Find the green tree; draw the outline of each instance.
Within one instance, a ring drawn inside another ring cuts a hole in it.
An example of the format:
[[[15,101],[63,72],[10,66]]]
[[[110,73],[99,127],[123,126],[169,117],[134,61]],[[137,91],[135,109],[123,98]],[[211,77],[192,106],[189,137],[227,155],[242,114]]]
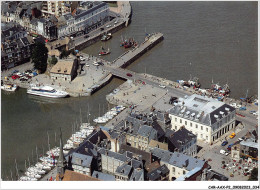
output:
[[[39,42],[36,42],[33,49],[31,59],[32,57],[32,63],[34,64],[34,68],[38,70],[39,70],[40,73],[44,73],[46,71],[47,67],[48,51],[48,50],[43,43]]]
[[[258,181],[258,168],[254,168],[251,172],[251,174],[248,180],[251,181]]]
[[[54,56],[52,56],[50,63],[53,65],[55,65],[58,61],[56,57]]]

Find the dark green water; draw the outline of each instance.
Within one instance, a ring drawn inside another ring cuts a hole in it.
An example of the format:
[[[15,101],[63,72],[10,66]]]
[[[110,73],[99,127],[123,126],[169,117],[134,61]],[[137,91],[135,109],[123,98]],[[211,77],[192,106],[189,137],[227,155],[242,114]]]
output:
[[[199,77],[203,88],[209,87],[213,78],[214,82],[218,82],[222,85],[228,82],[232,92],[232,97],[244,97],[248,88],[250,95],[257,94],[257,39],[257,2],[132,2],[133,13],[132,22],[128,27],[114,34],[112,39],[105,43],[99,42],[83,51],[97,56],[101,46],[111,49],[112,53],[103,59],[112,61],[126,50],[118,46],[122,37],[133,37],[139,42],[143,42],[145,35],[145,31],[149,33],[160,31],[164,34],[165,39],[159,44],[127,68],[139,72],[144,72],[172,80],[182,79],[186,80],[190,78],[190,75]],[[90,97],[72,98],[56,100],[48,100],[40,98],[33,98],[27,95],[25,90],[20,89],[14,94],[7,95],[2,92],[1,106],[2,110],[1,131],[1,149],[1,168],[3,178],[10,177],[10,168],[15,173],[13,160],[17,160],[19,170],[24,170],[24,159],[32,159],[32,149],[35,161],[35,150],[37,145],[39,154],[47,150],[47,130],[49,134],[51,147],[55,145],[55,131],[58,135],[59,128],[62,128],[64,139],[68,138],[71,134],[73,123],[80,120],[80,110],[81,108],[83,122],[87,122],[87,108],[89,104],[92,119],[99,114],[99,103],[102,111],[104,106],[108,106],[104,96],[123,82],[117,79],[113,79],[110,84]]]

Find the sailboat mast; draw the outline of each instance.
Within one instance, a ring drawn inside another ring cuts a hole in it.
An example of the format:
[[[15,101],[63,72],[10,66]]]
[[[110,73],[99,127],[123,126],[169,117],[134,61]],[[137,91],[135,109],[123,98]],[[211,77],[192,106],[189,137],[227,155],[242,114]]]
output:
[[[49,138],[49,134],[47,130],[48,143],[48,146],[50,152],[50,147]]]
[[[13,181],[12,172],[11,168],[10,171],[12,181]]]
[[[19,179],[19,175],[17,165],[16,159],[15,158],[16,171],[17,175],[17,179]]]

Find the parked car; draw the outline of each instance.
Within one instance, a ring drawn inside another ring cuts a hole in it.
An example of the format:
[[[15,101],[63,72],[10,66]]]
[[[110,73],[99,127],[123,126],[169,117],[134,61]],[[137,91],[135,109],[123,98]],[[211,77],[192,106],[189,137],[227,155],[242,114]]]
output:
[[[130,77],[132,77],[132,74],[130,73],[125,74]]]
[[[246,107],[240,107],[239,110],[246,110]]]
[[[220,150],[220,154],[226,155],[226,157],[229,153],[222,149]]]
[[[227,150],[231,151],[231,147],[235,144],[230,144],[227,149]]]
[[[242,138],[238,138],[239,143],[240,142],[244,140]]]
[[[233,133],[229,136],[231,139],[235,137],[236,135],[237,134]]]
[[[108,28],[112,26],[113,25],[108,24],[110,25],[105,26]]]
[[[85,36],[84,37],[84,38],[88,38],[90,36],[87,35]]]
[[[14,75],[13,74],[12,79],[16,80],[14,79],[20,78],[18,75]]]
[[[223,141],[225,142],[222,142],[221,146],[224,146],[228,144],[228,141]]]
[[[250,114],[253,114],[257,112],[253,110],[254,111],[250,111]]]
[[[159,85],[159,87],[164,88],[165,88],[167,87],[163,85]]]

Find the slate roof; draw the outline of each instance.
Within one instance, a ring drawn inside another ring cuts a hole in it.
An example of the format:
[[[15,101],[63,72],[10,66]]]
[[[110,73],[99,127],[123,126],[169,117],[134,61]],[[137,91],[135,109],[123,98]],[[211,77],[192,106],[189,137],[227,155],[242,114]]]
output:
[[[174,147],[179,149],[184,146],[188,143],[192,141],[194,138],[195,140],[197,136],[192,133],[185,128],[181,128],[178,130],[169,137],[168,139],[174,146]]]
[[[157,121],[155,121],[152,123],[152,127],[157,131],[157,138],[159,139],[163,137],[164,137],[165,133],[164,131]]]
[[[100,2],[99,4],[95,4],[97,5],[93,7],[92,8],[85,11],[84,10],[79,13],[80,14],[75,15],[75,19],[77,19],[83,17],[88,14],[92,13],[93,12],[101,7],[105,6],[107,4],[104,2]]]
[[[190,171],[197,167],[198,167],[202,168],[205,163],[205,161],[194,158],[181,153],[174,152],[171,157],[168,163],[171,165],[181,168],[185,167],[186,169],[186,170]]]
[[[130,181],[140,181],[142,176],[144,175],[144,170],[139,168],[140,169],[134,169],[134,170],[130,178]]]
[[[90,168],[93,157],[91,156],[86,155],[82,154],[80,154],[75,152],[71,154],[72,158],[71,163],[75,165],[79,165],[85,167]],[[80,163],[78,162],[79,160],[80,162]]]
[[[229,112],[232,112],[236,109],[222,102],[216,100],[212,98],[209,98],[197,95],[198,94],[194,94],[185,99],[184,97],[183,101],[180,101],[178,105],[175,106],[169,110],[169,113],[189,120],[193,120],[199,123],[206,124],[204,125],[211,126],[218,121],[217,120],[216,116],[220,119],[229,114]],[[183,103],[184,101],[184,105],[183,107]]]
[[[106,155],[109,157],[111,157],[115,159],[119,160],[123,162],[127,162],[130,161],[130,158],[129,158],[125,155],[111,151],[107,150],[103,148],[101,148],[97,151],[101,154]]]
[[[165,133],[165,137],[168,138],[174,134],[175,132],[175,131],[170,129],[166,129]]]
[[[256,143],[249,140],[251,139],[244,141],[239,142],[241,143],[239,144],[242,145],[254,148],[258,149],[258,143]]]
[[[162,161],[168,163],[169,163],[170,160],[173,154],[172,152],[168,151],[158,148],[155,148],[151,149],[151,151],[152,155],[158,158]]]
[[[149,179],[150,180],[152,181],[160,179],[161,177],[162,176],[168,173],[169,173],[169,169],[167,168],[165,164],[161,166],[148,173],[147,176]]]
[[[92,175],[92,177],[99,179],[103,181],[115,181],[115,176],[109,174],[101,173],[103,172],[94,171]]]
[[[130,177],[131,173],[133,169],[131,166],[125,163],[126,164],[121,164],[123,165],[118,166],[115,172],[115,174],[120,175],[126,177]]]
[[[139,135],[144,137],[148,137],[149,140],[153,139],[157,139],[157,131],[153,128],[150,126],[144,125],[140,127],[138,131],[138,133]]]

